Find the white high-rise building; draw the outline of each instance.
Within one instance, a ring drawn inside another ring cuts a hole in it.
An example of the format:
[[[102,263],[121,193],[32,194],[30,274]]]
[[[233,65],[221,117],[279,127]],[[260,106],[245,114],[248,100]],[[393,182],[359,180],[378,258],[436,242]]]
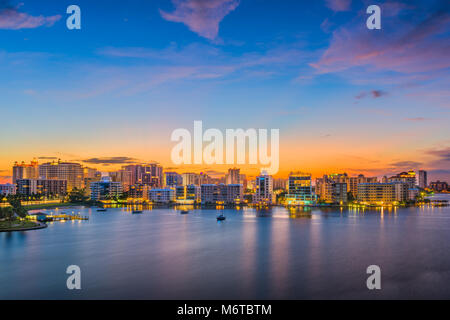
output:
[[[254,202],[262,204],[270,204],[274,203],[275,197],[274,198],[273,187],[273,177],[269,175],[265,172],[261,172],[263,173],[260,176],[256,177],[255,183],[256,189],[256,193],[254,198]]]

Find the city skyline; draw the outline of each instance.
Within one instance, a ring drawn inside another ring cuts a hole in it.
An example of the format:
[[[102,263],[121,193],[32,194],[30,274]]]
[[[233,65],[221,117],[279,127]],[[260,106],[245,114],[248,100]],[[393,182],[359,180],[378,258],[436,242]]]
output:
[[[119,179],[122,172],[135,172],[134,175],[140,175],[147,172],[150,176],[146,181],[137,181],[136,178],[127,177],[132,185],[141,184],[151,185],[155,183],[150,177],[160,177],[156,184],[161,186],[166,184],[171,185],[182,185],[199,184],[193,182],[198,177],[202,176],[210,178],[225,184],[242,184],[244,181],[257,179],[260,176],[269,176],[275,179],[286,180],[293,175],[297,174],[310,176],[313,179],[320,180],[330,176],[331,178],[344,176],[350,178],[355,178],[362,176],[370,179],[371,182],[382,182],[387,179],[394,179],[399,176],[401,181],[404,177],[411,178],[417,181],[417,186],[423,189],[427,187],[427,181],[431,182],[428,177],[428,171],[418,168],[411,168],[401,172],[389,173],[385,173],[380,176],[366,176],[360,172],[356,174],[349,174],[346,172],[327,172],[321,175],[316,176],[309,172],[304,170],[290,170],[286,176],[272,175],[263,170],[255,175],[247,175],[241,171],[241,166],[228,167],[228,171],[222,172],[214,171],[212,174],[206,170],[201,170],[197,172],[170,167],[166,168],[157,161],[128,163],[114,170],[104,171],[92,166],[85,165],[81,162],[77,161],[65,161],[61,159],[46,159],[43,163],[34,158],[31,162],[20,161],[16,161],[13,166],[12,184],[15,184],[17,179],[53,179],[62,176],[70,182],[69,186],[80,188],[73,179],[77,176],[80,180],[104,177],[115,177]],[[169,176],[170,184],[166,180],[166,175]],[[445,182],[444,180],[436,179],[439,182]],[[69,177],[69,171],[74,175]]]
[[[362,174],[379,177],[413,169],[428,170],[429,180],[450,180],[449,76],[449,4],[445,1],[381,1],[383,28],[377,31],[365,29],[367,1],[328,1],[286,3],[277,1],[214,0],[211,7],[202,7],[198,1],[132,1],[133,5],[117,3],[111,8],[106,1],[76,1],[82,11],[82,30],[70,31],[65,27],[66,11],[63,5],[47,0],[39,3],[27,1],[0,1],[0,38],[5,39],[0,54],[0,107],[2,111],[1,140],[0,183],[12,182],[11,166],[16,161],[31,161],[34,157],[41,163],[53,160],[75,161],[102,171],[113,171],[128,163],[157,161],[169,171],[226,173],[230,165],[192,166],[175,167],[170,161],[170,133],[177,128],[191,128],[194,120],[202,120],[207,128],[280,128],[280,170],[276,177],[287,177],[290,171],[306,171],[317,177],[330,173]],[[256,177],[258,169],[239,165],[241,173]]]

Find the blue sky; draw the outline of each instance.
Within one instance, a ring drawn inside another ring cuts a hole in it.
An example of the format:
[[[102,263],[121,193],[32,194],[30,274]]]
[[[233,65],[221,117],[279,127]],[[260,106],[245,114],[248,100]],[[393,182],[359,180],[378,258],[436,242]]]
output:
[[[0,1],[0,106],[3,120],[0,132],[2,136],[1,149],[8,151],[0,157],[0,173],[5,181],[9,179],[11,162],[51,156],[80,161],[92,158],[127,157],[144,161],[157,160],[170,167],[170,133],[178,127],[191,128],[194,120],[203,120],[206,127],[227,128],[279,128],[281,133],[281,164],[284,174],[291,169],[303,169],[317,175],[333,171],[379,175],[403,170],[424,168],[432,171],[433,177],[449,178],[450,174],[449,102],[449,1],[370,1],[342,0],[305,1],[240,0],[106,1]],[[367,30],[365,10],[369,4],[379,4],[382,9],[382,30]],[[82,30],[66,29],[66,7],[76,3],[82,11]]]

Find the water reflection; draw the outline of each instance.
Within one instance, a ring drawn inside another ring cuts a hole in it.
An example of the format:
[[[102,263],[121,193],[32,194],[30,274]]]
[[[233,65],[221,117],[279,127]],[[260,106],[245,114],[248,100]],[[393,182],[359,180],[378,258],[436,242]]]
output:
[[[131,207],[109,208],[107,212],[97,212],[95,208],[71,208],[70,211],[91,217],[89,221],[63,223],[55,222],[46,229],[29,232],[0,234],[0,299],[15,298],[72,299],[75,294],[65,289],[65,267],[77,263],[83,270],[83,289],[76,297],[89,299],[104,298],[153,299],[271,299],[331,298],[371,298],[372,293],[365,291],[365,271],[368,265],[375,264],[382,266],[385,287],[377,296],[383,298],[450,298],[450,275],[446,270],[450,269],[450,207],[436,207],[367,209],[361,208],[282,208],[260,209],[243,207],[238,210],[226,208],[197,209],[189,206],[190,214],[180,215],[179,208]],[[221,211],[228,218],[222,223],[217,223],[216,216]],[[133,209],[144,209],[143,215],[131,215]]]

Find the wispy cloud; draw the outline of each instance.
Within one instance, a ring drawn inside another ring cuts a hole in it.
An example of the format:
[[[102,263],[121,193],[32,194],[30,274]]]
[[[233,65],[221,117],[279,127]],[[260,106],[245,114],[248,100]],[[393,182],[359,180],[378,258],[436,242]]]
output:
[[[367,92],[365,91],[358,94],[355,98],[358,99],[362,99],[369,96],[375,99],[379,98],[388,94],[384,91],[380,90],[373,90],[369,92]]]
[[[420,117],[413,117],[409,118],[405,118],[404,120],[408,121],[417,122],[421,122],[429,120],[431,120],[430,118]]]
[[[352,0],[325,0],[326,6],[335,12],[346,11],[350,10]]]
[[[381,71],[386,71],[410,74],[435,71],[450,67],[450,61],[448,57],[450,53],[449,41],[450,7],[448,1],[443,1],[438,9],[431,8],[425,4],[418,11],[422,13],[422,19],[415,17],[408,20],[402,19],[402,15],[384,15],[383,28],[390,31],[378,33],[367,29],[360,19],[353,21],[347,25],[342,27],[334,32],[330,45],[317,63],[310,64],[320,73],[340,72],[354,68],[363,68],[362,72],[369,74]],[[409,7],[399,6],[391,6],[397,13],[409,9]],[[380,5],[384,13],[386,11],[384,5]]]
[[[46,17],[41,15],[39,16],[33,16],[28,14],[24,12],[20,12],[19,9],[24,4],[20,4],[17,6],[13,6],[9,0],[0,0],[0,29],[18,30],[21,29],[30,29],[37,28],[43,26],[52,26],[56,22],[61,19],[61,15],[50,16]]]
[[[423,165],[423,163],[415,161],[401,161],[393,163],[392,163],[389,165],[397,169],[414,169],[419,167]]]
[[[236,0],[171,0],[175,7],[175,11],[171,12],[160,10],[161,16],[167,21],[183,23],[192,31],[196,33],[200,36],[214,41],[217,37],[219,32],[219,25],[223,18],[238,7],[240,1]]]
[[[131,158],[129,157],[103,157],[99,158],[91,158],[82,160],[82,162],[92,164],[106,165],[117,164],[131,164],[139,162],[138,159]]]

